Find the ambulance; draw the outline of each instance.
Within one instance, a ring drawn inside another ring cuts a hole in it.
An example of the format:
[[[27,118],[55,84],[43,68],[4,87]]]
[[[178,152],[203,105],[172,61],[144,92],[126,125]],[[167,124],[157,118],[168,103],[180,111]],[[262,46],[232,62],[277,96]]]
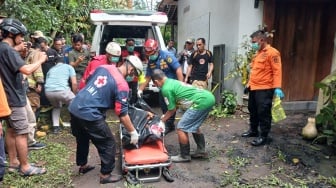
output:
[[[163,26],[167,23],[168,19],[167,15],[162,12],[149,11],[141,10],[108,10],[93,10],[90,14],[90,18],[91,22],[95,25],[95,29],[92,41],[91,53],[95,53],[96,55],[105,54],[105,49],[107,44],[112,41],[120,43],[122,49],[125,49],[125,40],[128,38],[133,38],[135,41],[135,51],[137,51],[141,54],[144,66],[145,71],[147,66],[143,45],[147,38],[152,38],[158,41],[159,47],[161,49],[166,49],[166,46],[160,30],[159,26]],[[159,92],[159,89],[153,85],[152,81],[145,90],[153,92]]]

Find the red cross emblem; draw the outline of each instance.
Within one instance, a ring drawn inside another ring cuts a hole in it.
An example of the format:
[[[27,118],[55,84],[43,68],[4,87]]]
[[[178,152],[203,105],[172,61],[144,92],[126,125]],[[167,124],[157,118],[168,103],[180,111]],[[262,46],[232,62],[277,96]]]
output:
[[[97,88],[104,87],[102,86],[106,85],[107,81],[107,76],[98,76],[95,82],[93,83],[95,84]]]

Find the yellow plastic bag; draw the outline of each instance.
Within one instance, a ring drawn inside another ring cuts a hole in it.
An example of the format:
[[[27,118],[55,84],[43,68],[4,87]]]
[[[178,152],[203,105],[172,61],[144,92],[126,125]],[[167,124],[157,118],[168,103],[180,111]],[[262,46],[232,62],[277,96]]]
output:
[[[286,115],[284,110],[281,104],[281,99],[278,97],[274,97],[272,107],[272,119],[274,123],[276,123],[282,120],[286,119]]]

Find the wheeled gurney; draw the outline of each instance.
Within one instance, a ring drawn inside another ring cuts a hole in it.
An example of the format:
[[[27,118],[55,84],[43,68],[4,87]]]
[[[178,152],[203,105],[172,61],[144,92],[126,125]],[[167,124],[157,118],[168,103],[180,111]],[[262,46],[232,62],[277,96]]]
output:
[[[147,120],[147,112],[141,109],[133,107],[129,107],[129,113],[130,117],[135,127],[140,135],[139,139],[140,145],[136,149],[132,144],[133,148],[125,147],[125,143],[128,142],[125,138],[128,133],[121,123],[120,125],[121,155],[121,161],[122,171],[128,181],[129,182],[134,184],[140,182],[152,182],[159,181],[162,175],[163,175],[166,180],[170,182],[174,181],[170,174],[168,169],[172,163],[170,157],[164,144],[163,133],[158,138],[157,133],[155,137],[148,132],[154,133],[152,131],[160,120],[159,116],[151,120]],[[152,135],[145,138],[140,138],[145,134]],[[147,131],[140,131],[145,129]]]

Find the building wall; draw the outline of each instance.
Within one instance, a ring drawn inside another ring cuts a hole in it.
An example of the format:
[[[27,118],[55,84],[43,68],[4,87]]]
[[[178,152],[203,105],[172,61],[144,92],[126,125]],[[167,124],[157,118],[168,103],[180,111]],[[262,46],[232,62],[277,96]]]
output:
[[[254,1],[250,0],[213,0],[209,1],[195,0],[184,0],[182,1],[178,1],[178,51],[183,50],[184,41],[189,37],[197,38],[202,37],[206,39],[208,49],[212,51],[214,45],[225,44],[225,61],[227,64],[225,67],[225,73],[226,75],[231,68],[229,63],[232,59],[233,53],[238,51],[239,44],[243,41],[243,36],[245,35],[249,36],[253,31],[257,30],[259,25],[262,25],[263,4],[261,0],[258,8],[254,8]],[[240,80],[230,80],[224,83],[225,88],[233,90],[238,93],[238,96],[242,96],[242,86]],[[240,104],[242,102],[239,97]]]

